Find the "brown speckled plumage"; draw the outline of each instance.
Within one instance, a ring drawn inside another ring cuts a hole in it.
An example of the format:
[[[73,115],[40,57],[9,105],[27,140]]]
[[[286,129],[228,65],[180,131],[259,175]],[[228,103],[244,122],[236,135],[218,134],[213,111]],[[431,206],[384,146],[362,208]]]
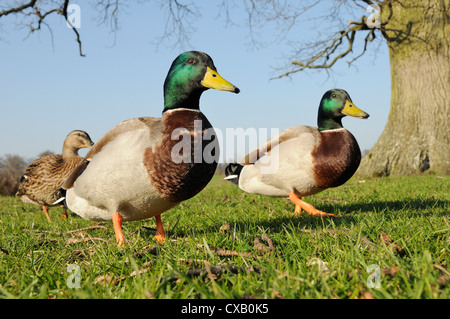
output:
[[[91,147],[93,144],[87,132],[76,130],[69,133],[64,142],[62,154],[53,154],[44,156],[32,162],[26,170],[20,181],[16,195],[21,197],[22,201],[39,205],[44,206],[44,212],[46,212],[45,206],[52,206],[55,201],[61,197],[60,191],[61,185],[69,174],[78,164],[82,159],[78,154],[78,149],[86,147]]]
[[[152,183],[160,194],[164,198],[172,202],[180,202],[188,199],[194,196],[204,188],[211,179],[217,166],[217,161],[215,160],[210,163],[206,162],[203,153],[207,146],[211,147],[210,143],[217,143],[216,137],[212,138],[210,136],[203,138],[206,130],[212,130],[211,124],[201,112],[189,110],[176,110],[178,111],[164,113],[163,120],[164,125],[163,138],[160,144],[156,147],[154,151],[150,148],[146,149],[143,160]],[[190,154],[176,154],[185,158],[177,163],[173,161],[171,153],[177,143],[182,143],[184,138],[190,138],[191,143],[190,148]],[[190,136],[173,138],[171,133],[180,128],[184,128],[188,130]],[[195,150],[195,147],[201,145],[201,149]],[[216,151],[219,151],[217,146],[212,152]],[[198,160],[201,154],[200,161]]]
[[[80,156],[76,155],[64,161],[62,154],[54,154],[52,155],[47,155],[36,160],[28,167],[19,185],[17,195],[21,197],[25,196],[36,204],[50,206],[61,196],[59,192],[61,185],[67,176],[78,164],[82,158]]]

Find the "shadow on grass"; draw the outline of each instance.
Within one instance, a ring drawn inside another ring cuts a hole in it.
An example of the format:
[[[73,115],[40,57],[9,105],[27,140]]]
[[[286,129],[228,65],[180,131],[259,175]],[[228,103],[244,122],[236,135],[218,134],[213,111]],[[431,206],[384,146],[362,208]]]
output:
[[[378,213],[382,212],[391,213],[404,213],[423,214],[423,210],[427,214],[440,214],[448,215],[449,213],[448,209],[450,206],[450,202],[446,200],[435,199],[405,198],[406,199],[391,201],[375,201],[373,200],[362,202],[346,204],[332,204],[325,202],[317,204],[317,207],[325,211],[344,215],[346,217],[361,213]],[[442,212],[433,213],[426,210],[442,210]]]
[[[328,217],[324,218],[308,215],[303,211],[300,216],[293,216],[294,206],[280,200],[280,206],[286,206],[286,215],[271,217],[268,215],[263,219],[260,218],[256,221],[249,220],[246,216],[246,212],[239,210],[239,204],[228,204],[236,209],[236,214],[234,220],[229,222],[233,228],[240,230],[255,226],[261,228],[268,229],[272,232],[283,232],[288,225],[295,228],[318,229],[323,229],[324,224],[328,224],[332,221],[335,228],[342,227],[348,227],[353,224],[358,223],[363,215],[370,214],[382,214],[384,220],[398,220],[399,214],[406,217],[431,216],[449,216],[450,214],[448,209],[450,202],[445,200],[431,199],[406,199],[394,201],[375,201],[359,203],[343,204],[335,204],[324,202],[316,204],[315,207],[326,212],[333,213],[338,215],[342,218],[336,218]],[[222,223],[218,221],[217,225],[195,229],[184,230],[178,226],[167,230],[173,237],[185,237],[192,236],[193,231],[199,236],[200,234],[219,233]],[[256,209],[268,209],[264,206],[259,208],[256,202]],[[242,214],[242,220],[238,219],[238,214]]]
[[[382,215],[383,220],[398,220],[400,215],[413,218],[420,216],[449,216],[450,201],[437,199],[406,198],[401,200],[391,201],[377,201],[359,202],[346,204],[342,203],[332,203],[318,199],[314,203],[315,207],[323,211],[341,216],[341,218],[322,217],[310,216],[303,212],[298,216],[293,216],[294,205],[282,199],[269,203],[265,201],[258,202],[257,200],[252,203],[254,210],[267,211],[267,215],[261,214],[254,220],[247,216],[244,206],[234,202],[225,202],[221,204],[228,209],[236,210],[234,216],[225,222],[222,217],[217,218],[217,222],[210,226],[204,226],[197,229],[193,228],[183,227],[181,220],[175,223],[174,227],[168,227],[166,231],[170,237],[177,238],[206,235],[220,232],[220,227],[229,222],[232,228],[242,232],[249,228],[258,228],[267,229],[274,233],[284,232],[287,226],[296,229],[322,230],[324,225],[335,224],[330,228],[347,228],[360,222],[361,218],[368,215],[375,216]],[[144,240],[152,240],[156,232],[156,227],[143,225],[136,230]],[[276,216],[269,216],[269,208],[276,208],[277,212]],[[72,213],[73,218],[79,217]]]

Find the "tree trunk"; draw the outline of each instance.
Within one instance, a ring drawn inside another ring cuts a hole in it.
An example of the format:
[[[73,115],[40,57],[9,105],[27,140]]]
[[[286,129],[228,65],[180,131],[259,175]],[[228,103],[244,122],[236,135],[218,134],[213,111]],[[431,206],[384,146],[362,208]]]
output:
[[[390,58],[392,91],[390,112],[387,125],[374,147],[363,159],[357,174],[363,176],[409,175],[424,173],[449,174],[450,170],[450,53],[449,0],[435,1],[411,0],[407,1],[391,1],[391,8],[382,7],[382,19],[388,20],[383,33],[388,45]]]

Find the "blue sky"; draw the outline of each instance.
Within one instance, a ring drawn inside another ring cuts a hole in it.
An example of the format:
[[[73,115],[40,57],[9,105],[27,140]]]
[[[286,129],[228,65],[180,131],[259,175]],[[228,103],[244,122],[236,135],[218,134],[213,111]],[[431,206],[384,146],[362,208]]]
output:
[[[162,86],[170,64],[179,53],[192,49],[206,52],[212,57],[220,75],[242,89],[240,94],[208,90],[202,95],[200,107],[214,127],[224,132],[229,128],[243,128],[268,129],[275,128],[281,130],[297,125],[316,125],[318,104],[324,92],[334,87],[346,89],[357,106],[370,114],[369,120],[345,118],[342,124],[356,136],[362,150],[372,148],[387,123],[390,105],[390,74],[388,54],[385,44],[372,46],[375,51],[368,52],[350,69],[344,61],[338,63],[329,76],[324,72],[300,72],[289,78],[269,80],[274,76],[284,72],[273,70],[290,62],[284,57],[292,50],[288,43],[282,42],[256,48],[249,43],[249,30],[245,26],[227,25],[223,16],[218,18],[219,6],[210,0],[199,5],[201,16],[195,24],[195,31],[190,36],[190,45],[183,48],[163,44],[156,46],[155,41],[164,32],[165,16],[157,5],[129,3],[125,13],[120,16],[120,29],[115,35],[105,26],[94,20],[97,15],[85,1],[79,1],[81,10],[81,25],[80,32],[86,57],[80,57],[72,29],[68,29],[60,16],[54,16],[50,21],[53,35],[45,28],[27,38],[27,30],[16,26],[14,16],[1,21],[0,52],[0,156],[13,153],[30,160],[46,150],[61,154],[63,140],[71,130],[80,129],[89,133],[94,142],[116,124],[125,119],[140,116],[160,117],[163,104]],[[290,32],[299,42],[317,35],[317,24],[306,24]],[[260,30],[260,40],[273,39],[274,26]],[[231,11],[236,21],[245,22],[245,12],[236,8]],[[318,9],[324,10],[330,3],[326,1]],[[361,10],[354,19],[368,14]],[[224,154],[221,159],[230,157]]]

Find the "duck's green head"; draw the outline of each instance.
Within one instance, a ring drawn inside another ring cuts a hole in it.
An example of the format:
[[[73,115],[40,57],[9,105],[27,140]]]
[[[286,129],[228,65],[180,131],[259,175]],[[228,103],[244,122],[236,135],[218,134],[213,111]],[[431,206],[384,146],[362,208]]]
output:
[[[319,105],[318,118],[318,126],[319,130],[326,130],[342,128],[342,123],[341,121],[344,116],[350,116],[365,119],[369,117],[369,114],[361,110],[354,105],[349,95],[345,90],[339,89],[333,89],[326,92],[323,96]]]
[[[199,109],[199,100],[202,93],[209,88],[237,93],[241,92],[238,88],[221,77],[218,73],[210,56],[205,53],[197,51],[189,51],[179,55],[173,62],[164,83],[164,108],[163,112],[178,108],[182,108]]]

